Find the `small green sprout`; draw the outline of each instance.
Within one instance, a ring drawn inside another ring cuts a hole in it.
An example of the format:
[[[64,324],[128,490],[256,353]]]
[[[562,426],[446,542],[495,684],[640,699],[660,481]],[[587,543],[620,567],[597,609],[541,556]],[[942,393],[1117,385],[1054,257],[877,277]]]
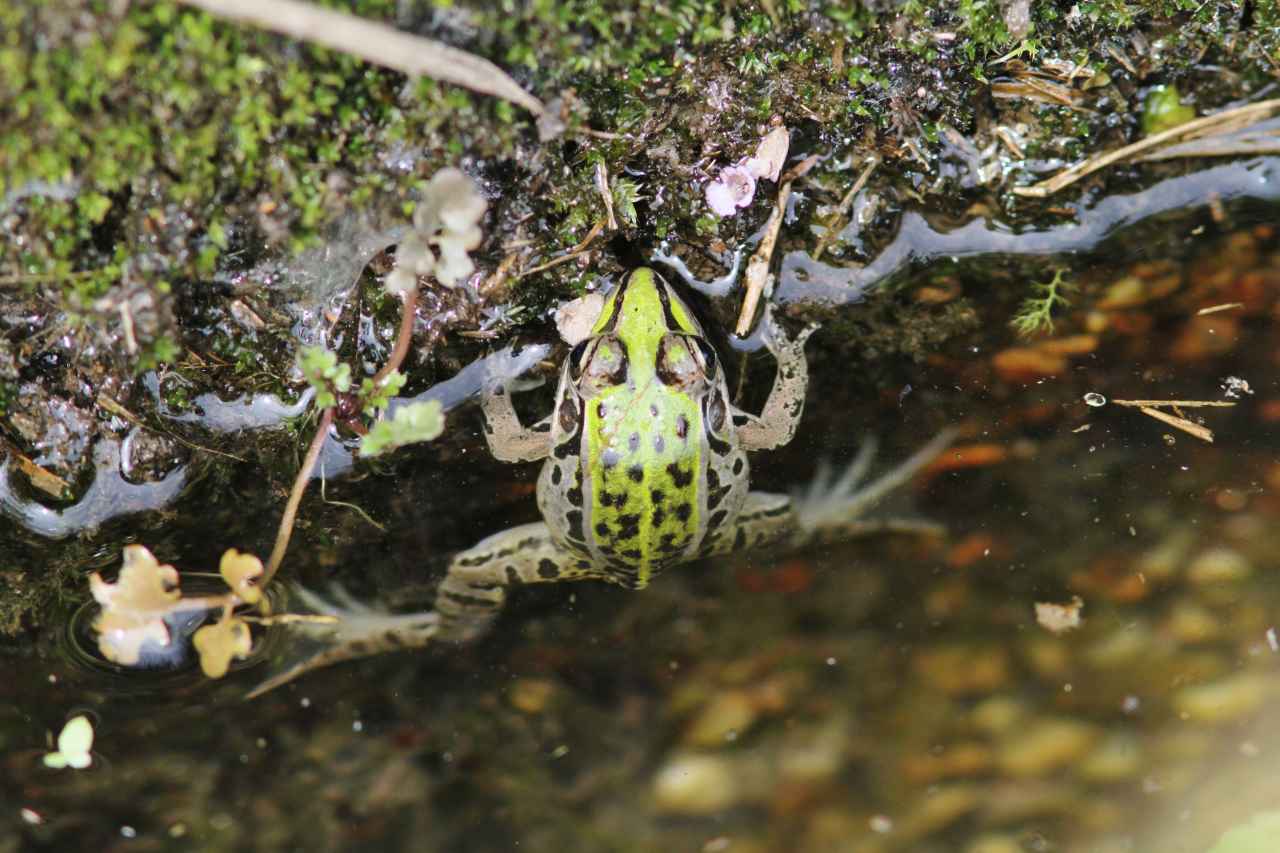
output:
[[[443,410],[438,400],[409,404],[397,410],[392,418],[378,421],[360,441],[360,456],[373,456],[412,443],[431,440],[439,436],[443,430],[444,425]]]
[[[94,737],[92,724],[85,715],[77,715],[66,723],[57,738],[58,751],[45,754],[42,762],[48,767],[58,769],[69,767],[75,769],[86,769],[92,762],[91,750]]]
[[[165,618],[179,612],[195,610],[221,610],[218,622],[199,628],[192,638],[204,673],[211,678],[219,678],[226,674],[231,660],[247,657],[252,648],[252,635],[247,623],[234,609],[243,604],[256,605],[262,604],[262,591],[258,583],[264,572],[263,563],[255,556],[228,549],[220,560],[220,573],[230,590],[229,594],[184,600],[178,587],[180,577],[173,566],[160,564],[147,548],[141,545],[128,545],[124,550],[124,564],[116,583],[107,583],[95,572],[90,578],[91,589],[102,610],[92,626],[98,637],[98,648],[109,661],[128,666],[139,664],[141,646],[148,641],[166,647],[172,640]]]
[[[1061,268],[1055,270],[1053,279],[1045,283],[1033,283],[1032,288],[1035,295],[1026,298],[1021,304],[1010,324],[1021,337],[1029,338],[1041,333],[1052,333],[1054,326],[1053,312],[1057,309],[1068,307],[1070,303],[1065,294],[1073,292],[1076,288],[1074,284],[1065,280],[1066,270]]]
[[[337,398],[335,394],[349,392],[351,385],[350,367],[346,364],[338,362],[336,354],[323,347],[304,347],[299,351],[298,364],[306,380],[316,391],[315,405],[321,409],[336,406]]]
[[[611,190],[614,209],[627,225],[634,226],[638,223],[635,203],[640,197],[640,188],[635,182],[625,179],[614,179]]]
[[[406,376],[398,370],[393,370],[380,380],[376,387],[371,376],[363,379],[359,393],[364,414],[370,417],[376,416],[377,412],[387,408],[391,399],[399,394],[406,382]]]

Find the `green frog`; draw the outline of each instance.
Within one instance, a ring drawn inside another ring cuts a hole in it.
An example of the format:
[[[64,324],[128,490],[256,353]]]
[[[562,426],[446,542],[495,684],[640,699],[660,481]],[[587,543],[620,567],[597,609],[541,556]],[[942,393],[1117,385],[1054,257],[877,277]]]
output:
[[[487,442],[495,458],[513,463],[545,459],[537,486],[537,502],[544,520],[497,533],[455,556],[436,594],[435,609],[422,614],[384,615],[345,599],[340,608],[307,594],[311,607],[342,619],[322,656],[267,682],[270,687],[308,669],[344,658],[435,641],[467,641],[483,633],[502,606],[511,586],[593,578],[641,590],[667,567],[740,550],[792,548],[884,530],[936,531],[927,523],[863,520],[862,512],[886,493],[902,484],[944,449],[951,436],[942,434],[893,471],[861,489],[873,453],[869,442],[840,478],[823,472],[806,493],[797,497],[749,491],[748,452],[778,447],[791,440],[804,409],[808,369],[802,346],[816,326],[788,337],[766,312],[763,341],[778,363],[772,389],[758,416],[732,406],[721,361],[688,305],[657,272],[641,267],[609,294],[587,337],[575,345],[562,366],[553,412],[529,427],[516,414],[509,385],[497,383],[481,396]]]

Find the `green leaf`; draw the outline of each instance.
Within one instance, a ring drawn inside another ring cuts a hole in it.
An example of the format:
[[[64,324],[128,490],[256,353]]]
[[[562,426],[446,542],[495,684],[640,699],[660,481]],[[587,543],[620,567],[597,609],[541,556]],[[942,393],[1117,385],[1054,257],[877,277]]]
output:
[[[381,379],[376,388],[371,377],[366,377],[362,382],[359,394],[363,412],[368,416],[373,417],[379,411],[387,408],[391,398],[397,396],[404,386],[406,381],[406,376],[397,370],[393,370],[386,376]]]
[[[439,436],[444,428],[443,410],[438,400],[410,404],[397,410],[393,418],[378,421],[361,440],[360,456],[373,456],[412,443],[431,440]]]
[[[323,347],[304,347],[299,351],[298,364],[306,380],[316,391],[315,404],[320,408],[327,408],[336,405],[336,394],[348,392],[351,386],[350,365],[338,363],[336,354]]]

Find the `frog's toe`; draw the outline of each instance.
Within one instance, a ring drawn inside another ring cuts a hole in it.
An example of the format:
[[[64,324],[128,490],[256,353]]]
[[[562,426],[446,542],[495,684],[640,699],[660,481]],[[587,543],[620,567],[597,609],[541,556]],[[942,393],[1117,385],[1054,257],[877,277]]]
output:
[[[250,692],[246,698],[253,698],[295,679],[304,673],[340,662],[393,650],[422,647],[431,642],[439,631],[441,617],[433,611],[402,614],[393,614],[357,601],[342,589],[334,587],[327,598],[299,587],[294,590],[299,601],[314,614],[326,619],[301,619],[284,623],[285,635],[282,654],[274,661],[277,672]]]
[[[857,511],[853,508],[861,484],[874,459],[877,443],[874,437],[868,437],[862,444],[855,458],[843,471],[838,473],[826,459],[820,461],[818,469],[809,484],[793,494],[792,504],[797,522],[802,529],[811,531],[856,517]]]
[[[810,485],[794,496],[792,504],[797,524],[808,533],[847,524],[858,519],[888,494],[902,486],[939,455],[954,440],[955,432],[949,429],[941,432],[904,462],[873,481],[863,484],[874,459],[876,442],[870,438],[865,441],[851,464],[837,477],[828,464],[822,464]]]

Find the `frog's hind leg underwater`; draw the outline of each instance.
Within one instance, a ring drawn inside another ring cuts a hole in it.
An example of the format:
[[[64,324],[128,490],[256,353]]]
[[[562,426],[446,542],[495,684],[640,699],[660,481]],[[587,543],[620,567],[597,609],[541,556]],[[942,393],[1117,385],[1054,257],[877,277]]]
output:
[[[748,548],[788,549],[883,531],[938,532],[936,524],[867,520],[862,515],[882,497],[902,485],[945,449],[953,435],[943,432],[896,469],[861,487],[872,461],[870,443],[838,479],[825,472],[798,498],[748,491],[749,473],[745,451],[766,449],[790,442],[802,414],[808,375],[803,346],[813,327],[789,338],[766,311],[764,342],[778,364],[773,386],[759,416],[732,407],[720,361],[691,310],[661,276],[642,267],[609,294],[587,338],[576,344],[562,367],[553,414],[527,428],[520,424],[508,385],[496,384],[481,395],[486,439],[495,458],[507,461],[545,461],[538,483],[538,506],[545,520],[497,533],[456,555],[438,589],[433,612],[391,615],[346,601],[329,603],[307,593],[311,608],[339,619],[334,624],[296,623],[292,626],[321,640],[320,650],[265,682],[250,695],[257,695],[316,667],[383,651],[424,646],[437,641],[465,642],[483,634],[503,606],[508,586],[595,578],[638,590],[669,566]]]

